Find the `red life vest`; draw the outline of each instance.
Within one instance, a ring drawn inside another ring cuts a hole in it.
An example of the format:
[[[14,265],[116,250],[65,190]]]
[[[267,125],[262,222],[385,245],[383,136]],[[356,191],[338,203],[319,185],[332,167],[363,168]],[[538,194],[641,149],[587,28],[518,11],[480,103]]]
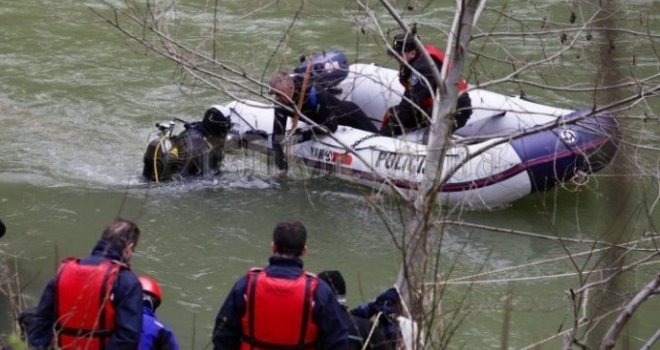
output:
[[[81,265],[78,259],[69,258],[64,260],[60,265],[55,283],[56,299],[56,325],[58,346],[63,349],[86,349],[90,350],[103,349],[114,329],[115,310],[111,298],[112,289],[120,269],[127,266],[115,261],[104,261],[97,265]]]
[[[412,87],[410,83],[411,75],[414,74],[410,69],[403,65],[401,65],[399,72],[399,80],[407,93],[409,93]],[[444,64],[445,56],[441,50],[429,44],[425,44],[424,47],[435,62],[441,65]],[[432,111],[433,103],[433,98],[429,95],[419,102],[420,108],[430,115]],[[392,112],[388,111],[381,122],[381,129],[387,126],[390,122],[392,118]],[[467,82],[463,79],[461,79],[458,84],[458,95],[459,95],[467,90],[468,86]],[[420,57],[418,53],[417,60]],[[452,67],[448,67],[449,70]]]
[[[305,273],[294,279],[269,277],[263,269],[253,269],[247,274],[246,311],[242,318],[243,339],[240,350],[274,349],[283,350],[292,349],[310,349],[315,347],[317,338],[317,327],[312,318],[313,299],[318,282],[318,277]]]
[[[443,52],[439,49],[429,44],[425,44],[424,47],[429,53],[431,57],[438,61],[442,64],[444,64],[445,58],[445,56]],[[462,79],[459,81],[458,88],[458,92],[459,94],[463,92],[467,89],[468,85],[466,81],[467,80]],[[452,67],[448,67],[449,70]]]
[[[441,65],[444,64],[445,56],[443,52],[439,49],[429,44],[425,44],[424,47],[432,58]],[[409,90],[411,87],[409,82],[410,74],[415,74],[410,72],[406,70],[407,74],[403,74],[401,70],[399,77],[400,83],[404,86],[405,90]],[[422,108],[426,110],[432,107],[433,101],[430,96],[423,100],[420,104]],[[467,82],[463,79],[460,79],[458,87],[458,95],[466,90],[468,86]]]

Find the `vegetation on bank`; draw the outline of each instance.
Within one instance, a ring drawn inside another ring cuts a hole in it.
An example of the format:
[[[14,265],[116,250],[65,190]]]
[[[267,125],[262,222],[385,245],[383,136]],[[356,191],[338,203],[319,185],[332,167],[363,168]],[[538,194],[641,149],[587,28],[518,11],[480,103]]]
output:
[[[25,299],[21,292],[20,285],[20,278],[18,275],[5,259],[7,258],[0,255],[0,298],[5,299],[4,302],[10,306],[6,312],[11,315],[11,320],[13,325],[11,334],[5,335],[0,335],[0,350],[23,350],[28,348],[21,337],[20,329],[17,322],[18,316],[25,306],[24,301]]]

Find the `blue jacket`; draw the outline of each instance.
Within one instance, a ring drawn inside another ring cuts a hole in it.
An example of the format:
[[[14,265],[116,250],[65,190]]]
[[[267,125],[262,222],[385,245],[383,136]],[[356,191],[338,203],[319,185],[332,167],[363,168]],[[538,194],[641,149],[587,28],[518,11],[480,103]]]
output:
[[[348,330],[344,318],[344,311],[337,301],[332,289],[320,279],[314,297],[313,320],[317,326],[319,342],[317,349],[348,350]],[[212,339],[215,350],[221,350],[226,349],[235,350],[240,348],[242,336],[241,319],[246,309],[245,299],[247,276],[243,276],[236,282],[218,313],[216,319]],[[294,259],[272,256],[269,261],[269,265],[264,269],[269,276],[296,279],[303,271],[303,263],[301,259]]]
[[[149,305],[143,308],[143,324],[139,350],[180,350],[174,334],[169,327],[159,321]]]
[[[121,269],[113,287],[113,302],[115,309],[115,328],[104,350],[134,350],[138,347],[142,325],[142,288],[136,275],[128,269]],[[55,277],[48,282],[36,310],[34,321],[28,328],[28,341],[31,346],[38,348],[47,348],[53,344],[53,329],[56,313],[55,304],[56,300],[55,289]],[[121,261],[122,251],[120,247],[109,246],[108,242],[100,240],[94,248],[90,256],[82,259],[79,263],[87,265],[96,265],[105,260],[114,260]]]

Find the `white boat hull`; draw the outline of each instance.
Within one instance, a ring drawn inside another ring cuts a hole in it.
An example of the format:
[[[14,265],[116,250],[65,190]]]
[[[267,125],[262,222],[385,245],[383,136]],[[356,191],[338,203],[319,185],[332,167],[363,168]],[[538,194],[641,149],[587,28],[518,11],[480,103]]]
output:
[[[592,172],[600,169],[612,159],[618,143],[618,128],[613,118],[606,116],[589,117],[577,123],[570,123],[586,113],[537,104],[521,98],[507,96],[480,89],[469,91],[472,101],[473,113],[467,125],[455,132],[454,146],[449,149],[445,157],[442,176],[451,174],[438,193],[442,202],[448,205],[466,205],[472,207],[488,207],[505,205],[536,191],[546,190],[558,182],[566,181],[579,172]],[[393,185],[406,192],[417,190],[422,180],[426,165],[426,147],[423,142],[424,132],[411,133],[400,139],[376,135],[341,125],[332,136],[318,136],[311,140],[291,145],[293,157],[310,167],[331,173],[339,178],[360,183],[381,190]],[[347,77],[337,85],[341,90],[340,97],[356,102],[377,125],[386,110],[400,101],[403,90],[397,80],[397,71],[372,65],[353,64]],[[232,119],[231,134],[243,145],[269,152],[272,146],[268,136],[272,134],[274,113],[273,105],[250,101],[234,101],[224,105],[212,106]],[[543,126],[547,128],[515,139],[511,135]],[[286,129],[292,128],[290,119]]]

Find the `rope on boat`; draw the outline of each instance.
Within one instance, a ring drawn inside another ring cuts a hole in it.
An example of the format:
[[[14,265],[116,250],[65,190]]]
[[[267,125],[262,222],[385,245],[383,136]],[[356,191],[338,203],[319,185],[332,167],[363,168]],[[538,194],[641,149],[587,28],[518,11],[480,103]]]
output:
[[[586,186],[590,181],[589,177],[587,173],[581,170],[577,170],[575,175],[571,179],[571,183],[572,183],[577,186]]]
[[[350,149],[355,149],[356,146],[365,141],[372,138],[377,137],[382,135],[375,133],[372,134],[369,134],[359,139],[351,145]],[[349,153],[349,150],[346,150],[346,153]]]
[[[243,122],[251,128],[251,130],[258,130],[250,123],[233,107],[229,107],[230,113],[230,118],[231,116],[231,115],[235,115],[240,118]]]

